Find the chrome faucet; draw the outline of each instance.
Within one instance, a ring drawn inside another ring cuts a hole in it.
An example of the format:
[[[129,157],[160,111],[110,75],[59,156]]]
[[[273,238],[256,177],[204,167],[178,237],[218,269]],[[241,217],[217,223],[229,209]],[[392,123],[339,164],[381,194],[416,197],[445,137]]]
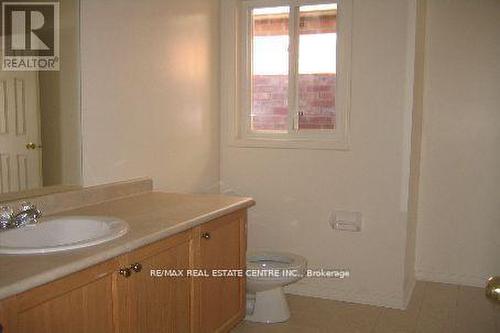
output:
[[[0,231],[9,229],[18,228],[28,225],[32,225],[38,223],[38,220],[42,215],[41,211],[33,204],[28,202],[23,202],[17,212],[14,212],[14,209],[8,206],[0,206]]]

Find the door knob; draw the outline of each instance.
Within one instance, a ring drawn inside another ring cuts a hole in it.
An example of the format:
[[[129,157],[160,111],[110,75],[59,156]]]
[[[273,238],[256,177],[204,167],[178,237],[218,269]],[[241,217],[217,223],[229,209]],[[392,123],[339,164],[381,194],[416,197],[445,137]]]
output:
[[[486,297],[487,297],[494,302],[499,303],[500,303],[500,276],[495,276],[497,277],[490,277],[487,283],[487,285],[485,289]]]
[[[131,265],[130,268],[132,270],[135,272],[141,272],[142,268],[142,265],[139,263],[135,263]]]
[[[211,237],[210,233],[206,232],[204,233],[202,233],[201,236],[203,239],[209,240]]]
[[[122,268],[119,270],[119,274],[126,278],[130,277],[132,272],[131,272],[130,268]]]
[[[26,144],[26,149],[31,149],[33,150],[37,148],[42,148],[42,146],[40,145],[38,145],[32,142],[30,142]]]

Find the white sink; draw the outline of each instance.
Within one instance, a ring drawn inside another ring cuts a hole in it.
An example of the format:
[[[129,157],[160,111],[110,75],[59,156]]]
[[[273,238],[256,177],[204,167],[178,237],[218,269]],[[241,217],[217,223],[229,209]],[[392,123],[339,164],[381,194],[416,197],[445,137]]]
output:
[[[81,248],[95,245],[110,241],[126,234],[128,230],[128,224],[124,221],[120,219],[111,217],[91,216],[63,216],[57,217],[41,218],[38,224],[25,226],[20,228],[0,232],[0,254],[28,254],[45,253],[63,251]]]

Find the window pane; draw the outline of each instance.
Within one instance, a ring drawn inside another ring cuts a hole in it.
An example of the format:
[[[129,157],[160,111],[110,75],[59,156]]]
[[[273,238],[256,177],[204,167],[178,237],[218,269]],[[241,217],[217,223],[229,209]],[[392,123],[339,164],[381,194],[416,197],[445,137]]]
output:
[[[298,130],[334,130],[336,126],[335,101],[336,71],[336,36],[337,4],[325,4],[323,5],[300,6],[299,44],[298,103],[299,110],[298,125]]]
[[[256,131],[288,131],[288,87],[289,59],[288,53],[289,41],[288,27],[289,21],[289,7],[268,7],[252,9],[252,61],[251,130]]]

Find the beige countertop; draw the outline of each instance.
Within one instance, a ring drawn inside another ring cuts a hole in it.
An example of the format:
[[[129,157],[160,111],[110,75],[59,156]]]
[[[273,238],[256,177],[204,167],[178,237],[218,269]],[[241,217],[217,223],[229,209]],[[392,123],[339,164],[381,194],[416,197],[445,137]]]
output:
[[[156,192],[152,192],[104,202],[99,204],[62,212],[56,215],[94,215],[119,217],[129,224],[129,232],[120,238],[103,244],[86,248],[50,254],[26,255],[0,255],[0,299],[14,295],[115,257],[145,245],[191,228],[195,226],[231,212],[254,205],[254,201],[250,198],[235,197],[216,195],[196,195]]]

